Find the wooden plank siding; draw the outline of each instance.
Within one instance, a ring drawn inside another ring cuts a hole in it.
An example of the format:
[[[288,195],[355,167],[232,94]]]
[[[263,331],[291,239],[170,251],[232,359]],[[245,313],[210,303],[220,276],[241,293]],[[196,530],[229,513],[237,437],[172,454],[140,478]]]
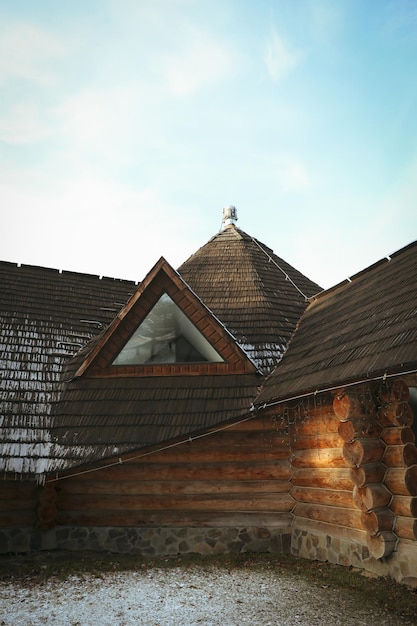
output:
[[[290,494],[291,465],[289,461],[289,441],[287,429],[270,419],[254,418],[248,421],[191,441],[144,456],[139,452],[136,459],[125,456],[122,463],[73,476],[54,482],[57,495],[57,521],[58,525],[105,526],[234,526],[245,525],[289,526],[294,502]]]

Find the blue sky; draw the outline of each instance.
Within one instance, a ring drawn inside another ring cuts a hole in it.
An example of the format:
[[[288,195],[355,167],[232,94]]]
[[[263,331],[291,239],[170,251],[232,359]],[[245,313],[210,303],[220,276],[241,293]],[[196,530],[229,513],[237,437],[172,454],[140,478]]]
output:
[[[326,288],[417,239],[417,0],[59,0],[0,0],[0,199],[2,222],[1,259],[140,281],[161,255],[176,268],[220,229],[223,205],[237,206],[239,227],[271,247],[277,254]]]

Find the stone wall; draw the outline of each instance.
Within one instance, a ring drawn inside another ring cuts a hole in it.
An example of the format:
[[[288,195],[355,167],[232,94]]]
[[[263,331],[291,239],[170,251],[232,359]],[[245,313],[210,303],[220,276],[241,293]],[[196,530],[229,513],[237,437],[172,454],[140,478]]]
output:
[[[378,576],[385,576],[404,584],[417,587],[417,544],[412,541],[403,541],[398,544],[395,551],[388,557],[383,559],[375,559],[369,552],[368,547],[360,542],[294,527],[285,529],[245,527],[203,528],[198,527],[177,528],[65,527],[58,527],[44,531],[30,527],[20,529],[6,528],[0,529],[0,554],[19,553],[42,550],[103,551],[144,556],[159,556],[192,553],[207,555],[246,552],[289,554],[310,560],[326,561],[343,566],[350,566],[367,571]]]
[[[126,554],[135,554],[143,556],[156,556],[194,553],[205,555],[239,552],[270,552],[282,554],[290,552],[291,540],[291,529],[274,528],[238,527],[211,528],[201,527],[180,528],[176,527],[145,528],[102,527],[57,527],[42,531],[31,528],[21,529],[5,528],[0,530],[0,553],[23,552],[38,550],[105,551]]]
[[[362,569],[377,576],[390,578],[398,582],[417,587],[417,546],[415,541],[403,541],[398,543],[395,550],[387,558],[377,559],[371,555],[367,546],[358,542],[343,538],[334,537],[324,533],[315,533],[301,528],[293,528],[291,544],[291,554],[310,560],[327,561],[335,564]]]

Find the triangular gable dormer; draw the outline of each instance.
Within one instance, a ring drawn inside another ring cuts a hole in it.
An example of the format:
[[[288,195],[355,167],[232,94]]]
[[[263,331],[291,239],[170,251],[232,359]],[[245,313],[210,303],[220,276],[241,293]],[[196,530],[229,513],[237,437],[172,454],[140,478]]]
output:
[[[221,323],[189,288],[179,275],[162,257],[103,334],[77,371],[75,376],[107,377],[198,374],[217,374],[254,372],[258,369]]]

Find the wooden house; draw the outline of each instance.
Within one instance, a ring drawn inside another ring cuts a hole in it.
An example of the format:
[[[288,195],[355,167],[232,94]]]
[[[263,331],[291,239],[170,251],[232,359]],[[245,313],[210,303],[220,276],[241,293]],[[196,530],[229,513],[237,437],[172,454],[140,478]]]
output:
[[[175,271],[162,257],[140,284],[40,268],[0,264],[1,295],[0,466],[0,552],[35,549],[106,550],[152,555],[184,552],[277,551],[362,567],[403,580],[417,577],[417,449],[415,444],[413,404],[416,384],[417,245],[411,245],[325,293],[270,249],[235,226],[235,211],[228,209],[222,230]]]
[[[270,376],[256,400],[257,411],[274,417],[280,423],[289,424],[292,473],[290,495],[294,498],[292,548],[294,554],[362,567],[397,580],[417,582],[417,449],[415,445],[417,405],[417,241],[335,287],[312,298],[280,364]]]

